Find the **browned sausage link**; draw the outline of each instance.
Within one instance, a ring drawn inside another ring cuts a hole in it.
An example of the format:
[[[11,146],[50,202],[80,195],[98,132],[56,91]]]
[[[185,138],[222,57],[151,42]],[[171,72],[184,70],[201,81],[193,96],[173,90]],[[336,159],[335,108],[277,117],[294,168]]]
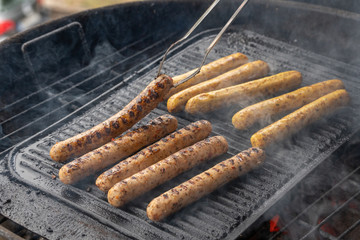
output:
[[[176,118],[170,115],[163,115],[149,122],[148,124],[131,131],[120,137],[106,144],[101,147],[82,156],[63,166],[59,172],[59,177],[62,182],[66,184],[72,184],[104,168],[113,164],[137,151],[143,147],[149,145],[177,129],[177,122]]]
[[[189,147],[185,148],[174,154],[154,164],[130,177],[115,184],[108,192],[108,200],[110,204],[116,207],[120,207],[133,199],[163,183],[173,178],[183,172],[190,169],[196,165],[200,164],[202,162],[220,155],[226,152],[229,147],[225,138],[221,136],[216,136],[201,141]]]
[[[56,143],[50,151],[50,155],[53,160],[60,162],[62,162],[70,158],[79,156],[103,145],[130,128],[145,116],[160,103],[173,85],[172,79],[165,75],[161,75],[149,84],[141,93],[119,112],[110,118],[87,131],[79,134],[66,140]]]
[[[244,130],[250,127],[257,122],[263,123],[268,121],[275,115],[289,111],[300,107],[313,101],[322,96],[334,91],[338,89],[345,88],[341,80],[334,79],[318,83],[308,86],[299,89],[289,93],[284,94],[280,96],[257,103],[243,109],[238,112],[233,116],[232,121],[234,127],[240,130]]]
[[[262,97],[262,98],[270,96],[273,94],[294,89],[300,85],[302,80],[301,73],[296,71],[288,71],[260,79],[237,85],[218,90],[200,94],[190,99],[185,106],[185,111],[192,114],[203,113],[216,110],[222,107],[225,107],[233,105],[248,105],[255,100]]]
[[[191,124],[169,135],[152,145],[144,149],[116,165],[102,174],[97,178],[96,183],[100,190],[106,192],[114,185],[118,182],[130,176],[163,159],[176,152],[201,140],[209,136],[212,130],[211,123],[205,120],[201,120]]]
[[[259,60],[253,62],[247,63],[241,66],[216,77],[183,90],[175,94],[168,99],[167,103],[167,107],[169,112],[177,112],[183,110],[187,101],[191,98],[199,94],[208,92],[220,89],[234,85],[239,84],[255,79],[262,77],[268,74],[270,69],[267,63],[263,61]]]
[[[166,98],[167,98],[180,91],[194,85],[199,83],[217,76],[239,66],[248,62],[248,59],[246,55],[239,53],[235,53],[216,60],[202,67],[200,72],[192,78],[185,82],[175,88],[172,88]],[[173,77],[174,85],[180,82],[194,72],[197,69],[194,69],[184,74]]]
[[[154,221],[159,221],[193,202],[210,193],[221,186],[261,165],[265,159],[265,155],[264,151],[258,148],[251,148],[238,154],[233,157],[222,162],[187,181],[173,188],[154,199],[150,202],[147,208],[147,216]]]
[[[337,90],[322,97],[308,104],[288,115],[268,126],[262,129],[256,133],[251,137],[251,142],[253,147],[265,148],[272,143],[280,141],[294,133],[300,130],[306,126],[331,113],[337,109],[343,106],[348,104],[350,99],[348,93],[343,89],[341,90]]]

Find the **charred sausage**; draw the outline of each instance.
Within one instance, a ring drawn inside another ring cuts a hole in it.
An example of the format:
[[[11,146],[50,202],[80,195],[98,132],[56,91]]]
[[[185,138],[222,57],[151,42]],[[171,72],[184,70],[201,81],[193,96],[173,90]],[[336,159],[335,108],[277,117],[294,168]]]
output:
[[[133,175],[134,174],[155,163],[186,147],[192,145],[208,136],[212,131],[211,123],[205,120],[201,120],[191,124],[165,137],[154,144],[144,149],[116,165],[102,174],[97,178],[96,183],[100,190],[106,192],[114,185],[118,182]]]
[[[133,199],[163,183],[173,178],[183,172],[206,160],[216,157],[226,152],[229,147],[225,138],[221,136],[215,136],[201,141],[189,147],[185,148],[137,173],[130,177],[115,184],[108,192],[108,200],[110,204],[116,207],[120,207]]]
[[[79,156],[103,145],[130,128],[158,105],[163,99],[173,85],[173,82],[171,78],[165,75],[161,75],[149,84],[141,93],[119,112],[110,118],[87,131],[79,134],[66,140],[57,143],[50,149],[50,155],[52,159],[58,162],[62,162],[70,158]]]
[[[72,184],[88,176],[93,174],[102,169],[113,164],[137,151],[143,147],[149,145],[177,129],[177,122],[176,118],[170,115],[163,115],[149,122],[148,124],[131,131],[120,137],[106,144],[101,147],[82,156],[63,166],[59,172],[59,177],[62,182],[66,184]]]
[[[256,133],[251,137],[251,142],[253,147],[265,148],[271,144],[275,142],[280,141],[285,138],[298,131],[308,125],[327,115],[332,113],[337,109],[348,104],[350,100],[349,96],[346,90],[342,89],[328,94],[306,105],[268,126],[262,129]]]
[[[177,112],[183,110],[187,101],[191,98],[201,93],[204,93],[220,89],[245,82],[265,76],[269,73],[269,67],[267,63],[263,61],[260,60],[248,63],[247,63],[237,68],[224,73],[210,80],[205,81],[196,85],[183,90],[175,94],[168,99],[167,104],[168,111],[172,113]]]
[[[258,148],[250,148],[220,163],[187,181],[173,188],[154,199],[148,204],[147,213],[148,218],[154,221],[159,221],[193,202],[210,193],[221,186],[261,165],[265,159],[265,155],[264,151]]]
[[[248,62],[248,59],[246,55],[239,53],[236,53],[229,55],[214,61],[202,67],[200,72],[192,78],[176,87],[177,88],[172,88],[167,96],[167,98],[180,91],[194,85],[217,76],[230,70]],[[194,69],[184,74],[173,77],[174,85],[180,82],[195,71],[197,69]]]
[[[189,100],[186,105],[185,111],[192,114],[209,112],[224,107],[234,105],[246,105],[258,98],[272,95],[278,92],[291,90],[297,87],[301,84],[302,78],[301,73],[294,71],[288,71],[271,76],[245,83],[214,91],[197,95]]]
[[[270,119],[274,116],[280,113],[285,113],[290,110],[296,109],[315,100],[320,97],[336,90],[344,88],[344,86],[341,80],[334,79],[314,84],[313,85],[304,87],[289,93],[284,94],[280,96],[257,103],[247,107],[241,110],[234,115],[232,119],[232,123],[234,127],[240,130],[244,130],[250,127],[257,122],[265,122]]]

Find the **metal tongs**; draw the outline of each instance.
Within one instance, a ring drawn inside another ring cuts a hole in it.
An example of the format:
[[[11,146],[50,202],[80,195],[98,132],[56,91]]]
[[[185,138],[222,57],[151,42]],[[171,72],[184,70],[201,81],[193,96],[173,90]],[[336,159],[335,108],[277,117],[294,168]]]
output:
[[[218,42],[223,34],[227,29],[232,22],[248,1],[249,0],[244,0],[228,21],[214,39],[206,50],[205,53],[204,57],[199,67],[194,72],[184,79],[174,85],[174,87],[176,87],[185,82],[199,73],[201,69],[204,64],[209,53]],[[161,72],[163,65],[170,50],[176,45],[187,39],[189,36],[205,18],[213,9],[218,3],[221,0],[215,0],[203,14],[183,37],[177,41],[171,44],[170,46],[165,53],[160,64],[157,74],[157,78],[161,73]]]

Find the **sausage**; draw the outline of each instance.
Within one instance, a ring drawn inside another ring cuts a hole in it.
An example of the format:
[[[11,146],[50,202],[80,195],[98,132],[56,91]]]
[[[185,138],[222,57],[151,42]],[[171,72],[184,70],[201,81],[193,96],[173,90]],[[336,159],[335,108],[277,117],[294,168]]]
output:
[[[192,78],[185,82],[179,85],[175,88],[172,88],[166,98],[168,98],[174,94],[182,90],[199,83],[212,78],[228,71],[235,68],[248,62],[248,58],[246,55],[239,53],[236,53],[229,55],[214,61],[202,67],[200,72]],[[180,82],[194,72],[197,69],[194,69],[184,74],[173,77],[174,86]]]
[[[173,85],[173,82],[171,78],[165,75],[161,75],[153,81],[135,98],[119,112],[105,121],[82,133],[63,141],[57,143],[50,149],[50,155],[52,159],[58,162],[63,162],[70,158],[79,156],[103,145],[130,128],[145,116],[160,103]]]
[[[116,165],[102,174],[97,178],[96,183],[100,190],[106,192],[114,185],[118,182],[133,175],[134,174],[155,163],[184,148],[193,144],[209,136],[212,129],[211,123],[205,120],[201,120],[191,124],[165,137],[154,144],[144,149]]]
[[[154,221],[159,221],[195,201],[217,189],[221,186],[261,165],[265,159],[265,155],[264,151],[258,148],[250,148],[228,159],[201,173],[187,181],[173,188],[157,197],[150,202],[147,207],[147,214],[148,218]]]
[[[173,178],[183,172],[190,169],[196,165],[200,164],[200,163],[225,153],[228,149],[228,144],[225,138],[221,136],[215,136],[201,141],[189,147],[183,149],[166,158],[123,180],[115,184],[108,192],[108,202],[115,207],[120,207],[133,199],[163,183]]]
[[[328,94],[306,105],[268,126],[255,133],[251,138],[251,142],[253,147],[265,148],[272,143],[283,140],[285,138],[298,131],[302,128],[333,112],[337,109],[348,104],[350,100],[350,98],[346,90],[342,89]]]
[[[163,115],[151,121],[147,124],[127,133],[120,137],[106,144],[101,147],[82,156],[63,166],[59,172],[59,177],[62,182],[66,184],[72,184],[86,177],[95,173],[100,170],[117,162],[123,158],[129,156],[143,147],[149,145],[177,129],[177,122],[176,118],[170,115]]]
[[[270,119],[274,116],[280,113],[284,113],[290,110],[298,108],[315,100],[320,97],[336,90],[344,88],[342,81],[337,79],[334,79],[307,86],[299,89],[289,93],[287,93],[277,97],[263,101],[247,107],[241,110],[234,115],[232,119],[232,123],[234,127],[240,130],[244,130],[250,127],[257,122],[265,122]]]
[[[302,78],[301,73],[296,71],[288,71],[271,76],[245,83],[214,91],[197,95],[188,101],[185,107],[185,111],[191,114],[202,113],[213,111],[222,107],[225,107],[233,105],[247,105],[251,102],[260,97],[269,96],[278,92],[291,90],[297,87],[301,84]]]
[[[267,63],[263,61],[259,60],[253,62],[247,63],[235,69],[229,71],[210,80],[200,83],[196,85],[183,90],[175,94],[168,99],[167,104],[168,111],[171,113],[176,112],[183,110],[187,101],[191,98],[199,94],[220,89],[245,82],[265,76],[269,73],[269,67]]]

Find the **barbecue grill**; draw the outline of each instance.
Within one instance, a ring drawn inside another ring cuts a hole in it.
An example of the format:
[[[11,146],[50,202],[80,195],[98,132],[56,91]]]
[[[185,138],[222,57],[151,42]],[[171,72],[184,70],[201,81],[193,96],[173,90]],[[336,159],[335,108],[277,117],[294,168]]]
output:
[[[272,74],[289,70],[299,70],[303,75],[303,86],[329,79],[338,78],[342,80],[352,99],[351,106],[305,129],[285,142],[277,144],[267,151],[267,159],[262,167],[232,182],[161,222],[152,222],[146,218],[146,206],[153,198],[222,160],[250,147],[250,135],[256,131],[256,127],[243,131],[236,131],[231,124],[232,113],[239,109],[224,109],[214,113],[194,117],[183,113],[176,114],[180,128],[195,120],[206,118],[213,123],[213,135],[220,134],[225,136],[229,143],[229,153],[181,175],[119,209],[111,207],[106,200],[106,195],[95,187],[95,177],[90,177],[73,186],[64,185],[57,178],[58,171],[62,164],[53,162],[48,153],[53,144],[88,129],[117,112],[143,89],[156,75],[157,68],[166,47],[179,38],[196,20],[211,2],[207,1],[161,1],[134,3],[114,6],[83,12],[45,24],[10,38],[0,45],[0,69],[2,88],[0,92],[1,131],[0,140],[0,213],[36,233],[49,239],[80,238],[97,239],[124,238],[147,239],[189,238],[208,239],[237,238],[263,214],[307,175],[319,166],[337,149],[345,144],[359,129],[359,74],[360,52],[358,45],[360,38],[360,16],[350,4],[322,6],[301,2],[275,0],[271,1],[254,0],[249,2],[233,24],[208,56],[208,62],[237,51],[248,55],[251,60],[261,59],[269,63]],[[229,16],[240,3],[232,1],[221,1],[193,36],[171,51],[162,71],[170,75],[181,74],[199,65],[206,48]],[[150,119],[167,112],[165,104],[162,104],[139,123],[144,123]]]

